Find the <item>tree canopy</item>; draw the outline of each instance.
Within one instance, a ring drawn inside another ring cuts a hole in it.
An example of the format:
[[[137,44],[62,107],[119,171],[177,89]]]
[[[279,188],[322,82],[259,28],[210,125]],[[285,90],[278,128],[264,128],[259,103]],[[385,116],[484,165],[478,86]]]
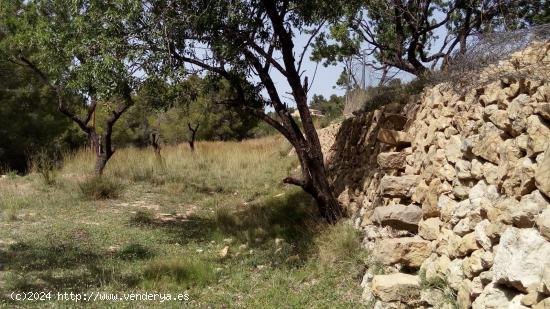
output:
[[[377,70],[387,70],[387,68],[395,68],[417,76],[435,69],[440,65],[445,66],[454,52],[464,53],[467,48],[467,40],[471,35],[488,32],[515,29],[525,27],[548,20],[549,5],[547,1],[539,0],[508,0],[504,1],[450,0],[435,1],[431,0],[398,0],[392,1],[376,0],[349,1],[346,13],[331,22],[330,32],[321,34],[316,42],[315,59],[333,63],[346,57],[358,56],[358,60],[370,59],[365,64]]]

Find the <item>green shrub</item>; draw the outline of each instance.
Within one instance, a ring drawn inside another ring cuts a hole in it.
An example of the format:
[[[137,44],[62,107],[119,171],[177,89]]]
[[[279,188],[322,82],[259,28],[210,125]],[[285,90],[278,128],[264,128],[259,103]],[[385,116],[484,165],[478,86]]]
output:
[[[81,183],[79,185],[81,192],[85,198],[93,200],[112,199],[119,197],[123,188],[122,184],[105,177],[95,177],[88,179]]]

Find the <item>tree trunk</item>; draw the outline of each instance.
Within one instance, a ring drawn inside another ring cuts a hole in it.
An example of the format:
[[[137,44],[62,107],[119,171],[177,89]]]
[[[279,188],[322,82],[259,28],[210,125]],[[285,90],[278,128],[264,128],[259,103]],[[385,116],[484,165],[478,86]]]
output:
[[[312,181],[313,192],[311,193],[317,203],[320,215],[333,225],[335,223],[344,216],[343,209],[335,197],[333,191],[328,182],[325,167],[312,161],[313,165],[309,167],[309,171]]]
[[[96,161],[94,171],[94,175],[97,177],[102,176],[104,169],[109,159],[109,157],[105,154],[107,153],[101,153],[103,154],[98,154],[96,157]]]
[[[152,135],[152,144],[156,159],[161,162],[162,162],[161,152],[161,148],[159,144],[158,145],[159,138],[154,132]]]
[[[188,142],[191,150],[193,153],[195,150],[195,144],[196,134],[198,130],[200,123],[196,123],[198,124],[193,128],[190,123],[188,123],[188,127],[190,131],[191,132],[190,137]]]

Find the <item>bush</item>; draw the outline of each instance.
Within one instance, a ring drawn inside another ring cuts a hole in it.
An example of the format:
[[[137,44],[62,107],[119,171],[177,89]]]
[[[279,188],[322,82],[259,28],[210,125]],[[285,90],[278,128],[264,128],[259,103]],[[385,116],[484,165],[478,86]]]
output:
[[[105,177],[93,177],[79,184],[80,189],[84,197],[92,200],[113,199],[119,197],[123,188],[121,184]]]

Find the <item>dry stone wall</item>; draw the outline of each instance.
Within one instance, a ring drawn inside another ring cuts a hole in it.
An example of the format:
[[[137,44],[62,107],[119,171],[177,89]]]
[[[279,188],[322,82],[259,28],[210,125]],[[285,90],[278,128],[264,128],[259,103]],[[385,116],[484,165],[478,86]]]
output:
[[[376,308],[517,308],[550,308],[550,82],[535,77],[550,72],[550,42],[533,44],[476,77],[480,79],[491,77],[495,80],[460,91],[442,83],[429,89],[406,105],[389,105],[370,113],[355,116],[338,125],[332,146],[325,154],[332,183],[342,204],[346,205],[356,227],[364,231],[364,246],[371,254],[372,262],[363,279],[364,299]],[[489,72],[494,69],[517,72],[516,77],[495,78]]]

